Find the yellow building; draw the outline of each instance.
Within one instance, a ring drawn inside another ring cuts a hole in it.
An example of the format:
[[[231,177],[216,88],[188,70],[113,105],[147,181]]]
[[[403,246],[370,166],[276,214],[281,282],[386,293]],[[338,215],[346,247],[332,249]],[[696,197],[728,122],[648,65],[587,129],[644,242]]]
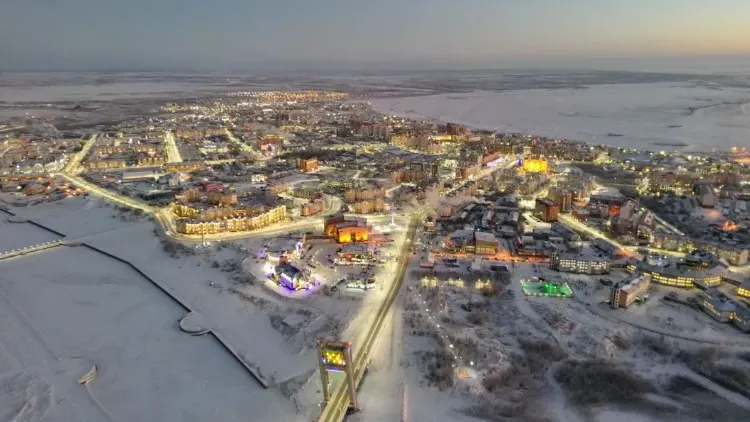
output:
[[[737,289],[736,294],[741,297],[750,298],[750,281],[744,281]]]
[[[527,159],[523,161],[523,170],[527,172],[538,173],[543,173],[548,172],[548,161],[541,159]]]
[[[232,208],[223,208],[211,209],[194,217],[189,217],[177,218],[176,225],[177,232],[187,234],[213,234],[227,232],[247,231],[259,229],[286,219],[286,206],[282,205],[256,215],[243,215],[232,213]],[[190,215],[195,212],[200,212],[192,207],[180,204],[173,204],[173,211],[178,217],[181,215]],[[218,209],[226,212],[217,213]]]

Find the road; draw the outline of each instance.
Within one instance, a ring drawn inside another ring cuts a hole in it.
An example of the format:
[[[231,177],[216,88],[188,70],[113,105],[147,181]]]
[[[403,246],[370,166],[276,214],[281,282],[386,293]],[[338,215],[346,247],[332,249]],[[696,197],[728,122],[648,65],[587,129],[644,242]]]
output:
[[[174,133],[170,130],[166,130],[164,133],[164,143],[167,155],[168,162],[173,163],[180,163],[184,161],[179,151],[176,141]]]
[[[240,148],[240,150],[249,154],[258,159],[263,159],[262,155],[257,152],[250,146],[241,140],[236,137],[229,129],[225,129],[225,132],[229,140]]]
[[[411,253],[410,248],[415,238],[420,219],[419,214],[412,214],[405,239],[400,252],[397,272],[393,281],[390,286],[386,296],[376,314],[369,329],[364,334],[364,340],[360,342],[352,342],[356,352],[354,359],[354,369],[355,385],[359,384],[364,374],[365,369],[370,360],[374,345],[380,334],[385,320],[393,303],[399,292],[404,279]],[[320,422],[339,422],[343,420],[349,405],[348,384],[343,382],[338,385],[331,399],[318,420]]]
[[[24,126],[12,126],[10,127],[0,128],[0,132],[7,132],[22,129],[26,127]]]
[[[88,154],[90,150],[96,142],[98,135],[96,134],[92,134],[89,140],[86,141],[81,150],[73,155],[70,160],[63,169],[63,173],[70,175],[75,175],[79,174],[83,170],[79,167],[84,157]]]

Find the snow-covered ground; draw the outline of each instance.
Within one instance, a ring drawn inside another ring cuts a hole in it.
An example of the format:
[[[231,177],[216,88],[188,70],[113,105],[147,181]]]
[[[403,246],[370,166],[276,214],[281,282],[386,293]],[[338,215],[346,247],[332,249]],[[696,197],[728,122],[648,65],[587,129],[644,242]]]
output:
[[[0,312],[3,325],[0,345],[0,417],[4,420],[95,421],[120,420],[156,421],[181,420],[297,420],[293,404],[274,389],[265,390],[212,336],[193,337],[179,331],[176,323],[186,314],[182,308],[126,265],[82,246],[58,248],[0,262]],[[90,369],[95,362],[99,368],[98,376],[85,387],[75,381]]]
[[[510,132],[517,132],[633,148],[645,148],[653,150],[669,150],[682,149],[706,151],[716,150],[729,150],[732,146],[750,147],[750,140],[747,136],[750,126],[750,89],[732,88],[685,83],[664,83],[612,85],[594,85],[584,89],[524,90],[501,92],[478,91],[471,93],[398,98],[379,98],[370,100],[374,107],[382,112],[409,117],[461,123],[472,127]]]
[[[51,241],[59,240],[61,236],[57,236],[50,232],[28,223],[12,222],[8,221],[10,217],[4,213],[0,213],[0,254],[12,250],[32,246]]]
[[[417,280],[409,277],[378,345],[378,350],[360,392],[361,412],[352,417],[352,421],[398,420],[404,411],[409,421],[430,422],[445,421],[512,420],[625,422],[734,420],[750,408],[750,401],[685,367],[676,356],[677,352],[717,346],[701,340],[727,342],[721,346],[732,366],[738,363],[733,354],[743,351],[743,346],[728,345],[747,336],[728,326],[714,323],[708,316],[691,309],[665,305],[658,299],[668,291],[659,287],[649,303],[626,310],[594,309],[606,296],[606,288],[598,282],[598,277],[568,276],[577,296],[573,299],[524,297],[517,280],[537,276],[552,278],[560,275],[539,264],[507,263],[513,272],[513,280],[508,288],[514,294],[504,293],[488,297],[467,286],[444,285],[440,290],[445,306],[438,314],[434,313],[434,288],[422,288]],[[627,368],[651,384],[652,391],[628,406],[615,399],[595,405],[570,402],[570,393],[555,376],[568,359],[590,361],[603,360],[616,367]],[[440,372],[429,368],[437,360],[431,353],[441,351],[458,356],[456,369],[465,368],[468,378],[454,377],[451,386],[442,390],[436,388]],[[435,332],[445,334],[455,347],[436,341]],[[639,329],[638,325],[667,334],[663,336]],[[659,341],[665,341],[666,351],[658,348]],[[469,303],[475,304],[473,311],[466,311]],[[623,322],[633,317],[635,324]],[[411,269],[417,269],[416,262],[411,262]],[[549,349],[534,349],[540,344]]]
[[[391,283],[396,265],[392,259],[375,270],[376,288],[368,292],[344,289],[334,292],[324,289],[301,297],[289,298],[256,281],[242,268],[257,264],[252,252],[259,250],[269,238],[251,238],[230,242],[214,242],[206,248],[193,244],[180,246],[159,236],[160,232],[148,218],[119,210],[93,198],[73,198],[63,201],[13,209],[20,217],[37,221],[65,234],[68,239],[76,239],[131,262],[199,315],[200,323],[226,341],[249,366],[256,368],[271,386],[270,390],[278,397],[267,397],[276,406],[289,406],[294,414],[286,417],[281,409],[278,417],[269,417],[261,420],[294,420],[299,414],[314,419],[320,411],[318,404],[322,398],[317,373],[315,340],[323,337],[350,340],[356,344],[387,290],[383,283]],[[334,280],[349,270],[339,270],[339,274],[325,267],[327,255],[333,254],[336,245],[324,245],[310,251],[319,271]],[[385,253],[395,253],[405,234],[403,227],[392,232],[393,244],[383,248]],[[79,260],[71,258],[72,264],[84,268],[88,259]],[[240,373],[249,376],[235,360]],[[30,257],[43,257],[39,254]]]

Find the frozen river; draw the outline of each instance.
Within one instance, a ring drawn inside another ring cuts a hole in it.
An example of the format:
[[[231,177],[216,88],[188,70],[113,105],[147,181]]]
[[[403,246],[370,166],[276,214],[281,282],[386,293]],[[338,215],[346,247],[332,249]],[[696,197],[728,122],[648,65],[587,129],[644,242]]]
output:
[[[479,91],[468,93],[399,98],[383,98],[371,100],[378,111],[407,117],[428,119],[465,124],[475,128],[524,133],[632,148],[645,148],[653,150],[729,150],[732,146],[750,147],[750,89],[734,88],[704,84],[662,82],[642,84],[595,85],[581,89],[522,90],[501,92]]]

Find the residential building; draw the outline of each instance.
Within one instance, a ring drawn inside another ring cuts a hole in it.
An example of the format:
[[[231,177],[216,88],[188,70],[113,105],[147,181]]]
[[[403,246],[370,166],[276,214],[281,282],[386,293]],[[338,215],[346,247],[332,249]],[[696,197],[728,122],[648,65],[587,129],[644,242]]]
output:
[[[584,274],[604,274],[608,273],[610,268],[608,259],[592,256],[586,256],[570,253],[553,253],[550,262],[550,269],[562,272]]]
[[[560,212],[560,205],[548,199],[544,198],[542,199],[537,199],[535,205],[535,215],[543,221],[548,222],[554,222],[558,220],[558,216]]]
[[[736,294],[739,296],[746,298],[750,298],[750,280],[745,280],[737,287]]]
[[[611,288],[610,297],[610,303],[613,308],[627,308],[638,298],[643,298],[647,293],[650,283],[650,276],[643,274],[637,274],[627,279],[614,284]]]

